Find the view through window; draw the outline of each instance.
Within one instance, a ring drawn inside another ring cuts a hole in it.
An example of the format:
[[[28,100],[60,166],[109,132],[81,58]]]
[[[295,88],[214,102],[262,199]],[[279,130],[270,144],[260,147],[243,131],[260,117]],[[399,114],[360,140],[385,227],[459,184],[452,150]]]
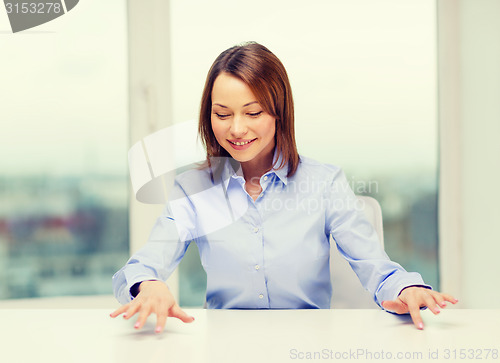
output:
[[[111,277],[128,258],[128,174],[126,157],[128,148],[126,1],[112,0],[107,2],[82,1],[68,14],[42,26],[16,34],[2,31],[0,35],[1,62],[0,73],[0,123],[0,299],[97,294],[111,294]],[[0,12],[0,24],[4,30],[8,29],[7,14]]]

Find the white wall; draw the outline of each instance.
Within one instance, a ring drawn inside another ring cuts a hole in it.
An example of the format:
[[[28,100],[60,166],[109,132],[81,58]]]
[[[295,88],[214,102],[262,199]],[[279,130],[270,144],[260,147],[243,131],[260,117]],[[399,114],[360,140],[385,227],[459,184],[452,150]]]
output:
[[[500,221],[500,194],[496,186],[500,181],[500,24],[500,0],[441,0],[438,17],[440,21],[440,118],[442,122],[441,137],[445,141],[442,145],[441,216],[441,267],[442,289],[458,295],[463,308],[500,308],[500,290],[497,285],[500,274],[500,241],[495,228]]]
[[[500,0],[460,0],[460,20],[461,52],[460,57],[462,61],[461,74],[462,78],[461,99],[463,142],[463,162],[462,166],[463,194],[463,254],[463,293],[464,303],[469,307],[500,307],[500,291],[498,282],[500,278],[500,239],[495,228],[500,222],[500,193],[496,185],[500,184],[500,21]]]

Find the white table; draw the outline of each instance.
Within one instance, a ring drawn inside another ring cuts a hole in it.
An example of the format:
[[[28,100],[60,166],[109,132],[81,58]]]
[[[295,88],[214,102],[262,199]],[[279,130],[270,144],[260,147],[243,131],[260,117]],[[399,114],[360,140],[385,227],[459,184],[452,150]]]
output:
[[[113,319],[109,317],[111,309],[39,309],[0,309],[0,362],[11,363],[24,362],[184,362],[326,362],[368,361],[421,362],[500,362],[500,310],[478,310],[444,309],[438,317],[427,310],[422,312],[425,328],[422,332],[415,329],[409,318],[394,315],[378,310],[219,310],[185,309],[197,319],[189,325],[172,318],[168,319],[165,331],[159,335],[153,332],[155,319],[151,317],[143,330],[133,330],[134,319],[126,321],[120,317]]]

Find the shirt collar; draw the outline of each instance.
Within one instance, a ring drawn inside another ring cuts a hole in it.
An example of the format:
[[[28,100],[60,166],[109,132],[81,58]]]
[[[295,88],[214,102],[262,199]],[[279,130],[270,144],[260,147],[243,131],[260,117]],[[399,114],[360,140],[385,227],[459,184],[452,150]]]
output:
[[[226,188],[231,178],[238,179],[243,179],[243,174],[241,166],[239,162],[234,159],[230,157],[225,157],[223,166],[220,174]],[[283,159],[282,154],[277,152],[275,148],[273,159],[273,163],[274,167],[269,171],[265,174],[276,174],[281,181],[286,185],[287,184],[288,164],[287,162],[282,168],[276,169],[281,163]]]
[[[274,167],[279,167],[283,159],[282,154],[277,152],[275,148],[275,151],[273,159],[273,165],[275,165],[272,170],[267,173],[274,172],[283,183],[283,184],[287,185],[288,164],[287,162],[282,168],[278,169]]]

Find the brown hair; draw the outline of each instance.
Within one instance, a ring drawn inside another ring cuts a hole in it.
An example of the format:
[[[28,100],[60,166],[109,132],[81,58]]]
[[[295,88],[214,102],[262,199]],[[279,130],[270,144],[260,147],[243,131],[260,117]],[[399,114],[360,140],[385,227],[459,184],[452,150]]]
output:
[[[288,163],[288,176],[294,175],[299,163],[299,157],[295,141],[294,124],[294,107],[290,83],[285,68],[279,59],[268,49],[264,46],[255,42],[250,42],[234,46],[221,53],[215,60],[208,73],[202,96],[200,111],[198,132],[207,151],[207,159],[210,163],[210,157],[230,156],[228,152],[220,146],[216,139],[211,126],[212,100],[212,91],[215,80],[221,73],[225,72],[239,79],[248,85],[262,107],[264,111],[276,118],[275,146],[277,153],[282,155],[282,163],[276,168],[281,168]]]

